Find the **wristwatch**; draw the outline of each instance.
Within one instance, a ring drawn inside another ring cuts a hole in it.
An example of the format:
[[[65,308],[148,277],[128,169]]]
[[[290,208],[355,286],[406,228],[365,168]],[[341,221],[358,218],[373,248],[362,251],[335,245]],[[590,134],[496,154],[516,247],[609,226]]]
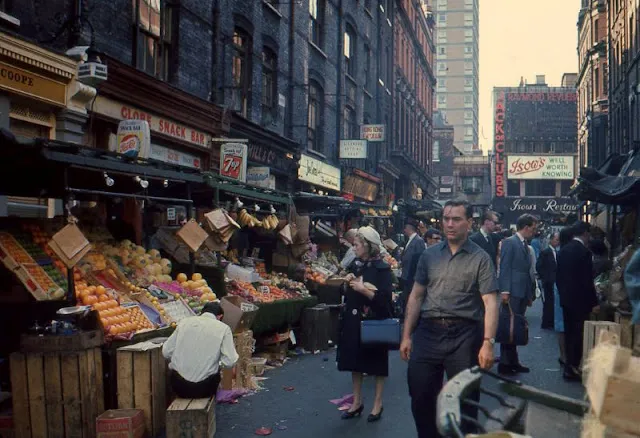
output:
[[[484,341],[488,341],[491,345],[494,345],[496,342],[495,338],[486,338],[485,336]]]

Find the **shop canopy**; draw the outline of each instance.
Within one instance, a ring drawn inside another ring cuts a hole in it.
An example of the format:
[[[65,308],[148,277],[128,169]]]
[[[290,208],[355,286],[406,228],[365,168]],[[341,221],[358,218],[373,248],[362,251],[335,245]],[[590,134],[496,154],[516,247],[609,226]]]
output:
[[[54,198],[63,199],[70,196],[79,200],[94,200],[100,196],[121,197],[131,197],[166,203],[192,203],[190,193],[193,187],[203,184],[203,178],[198,170],[187,169],[152,160],[134,161],[113,153],[72,143],[43,139],[36,139],[26,142],[18,141],[9,131],[3,130],[0,134],[0,146],[3,151],[3,157],[0,161],[0,191],[3,195],[42,198]]]
[[[237,197],[242,200],[249,200],[253,202],[274,204],[289,205],[293,203],[289,193],[273,189],[262,188],[248,185],[239,181],[208,172],[203,174],[203,179],[205,183],[216,191],[216,205],[221,201],[221,195],[224,196],[225,194]]]
[[[378,218],[387,219],[392,216],[392,211],[386,206],[350,201],[342,197],[336,196],[318,195],[313,193],[303,192],[298,192],[293,197],[296,207],[299,211],[303,211],[315,217],[328,217],[347,216],[351,214],[361,215],[366,218]]]
[[[640,151],[637,150],[627,155],[609,157],[598,169],[588,168],[582,168],[577,186],[572,189],[570,194],[584,201],[590,201],[612,205],[622,205],[638,203],[640,199]],[[617,174],[613,175],[611,173],[617,170]]]

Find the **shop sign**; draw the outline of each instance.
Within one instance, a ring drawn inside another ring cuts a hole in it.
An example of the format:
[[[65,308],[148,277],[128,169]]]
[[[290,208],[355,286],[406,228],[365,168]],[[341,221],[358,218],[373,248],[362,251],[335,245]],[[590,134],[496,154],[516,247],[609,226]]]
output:
[[[203,132],[181,124],[170,119],[164,118],[142,110],[110,100],[101,96],[97,96],[92,110],[95,112],[117,120],[126,120],[130,119],[147,121],[152,132],[161,134],[197,146],[207,148],[211,148],[211,136]]]
[[[520,214],[530,213],[536,215],[547,213],[557,214],[562,213],[566,214],[577,213],[579,206],[577,202],[571,198],[567,197],[555,198],[538,198],[528,197],[524,198],[516,197],[508,197],[500,199],[495,199],[493,203],[493,207],[498,213],[513,212]]]
[[[271,175],[269,167],[247,167],[247,175],[246,179],[248,184],[269,189],[275,189],[275,176]]]
[[[339,191],[341,187],[341,169],[327,164],[319,160],[304,154],[301,154],[298,171],[298,178],[302,181],[333,190]]]
[[[167,208],[166,212],[168,221],[175,221],[176,219],[176,209],[172,207],[173,208]]]
[[[200,158],[194,155],[183,152],[173,150],[159,145],[151,144],[149,158],[171,164],[197,169],[202,169],[202,163]]]
[[[495,170],[495,197],[505,197],[505,155],[504,157],[505,149],[504,120],[505,120],[505,93],[500,91],[495,103],[494,128],[494,148]]]
[[[356,197],[372,202],[376,200],[379,187],[379,184],[368,178],[363,177],[356,174],[349,175],[345,178],[344,187],[344,192],[354,195]]]
[[[440,183],[443,185],[453,185],[454,183],[454,177],[452,176],[441,176],[440,179]]]
[[[537,180],[574,180],[574,156],[532,156],[508,155],[508,179]]]
[[[339,155],[341,159],[367,159],[367,140],[340,140],[340,146]]]
[[[9,65],[4,63],[0,62],[0,89],[7,90],[62,106],[66,105],[66,88],[65,84]]]
[[[148,158],[150,153],[150,131],[147,121],[139,120],[124,120],[119,123],[117,133],[117,139],[116,152],[130,158]]]
[[[290,172],[293,158],[289,159],[285,154],[273,148],[270,148],[259,144],[251,143],[248,148],[249,161],[259,164],[263,164],[272,169],[276,169],[283,172]]]
[[[360,138],[371,142],[385,142],[385,124],[367,124],[365,125],[361,125],[361,133]]]
[[[221,145],[220,151],[220,175],[241,181],[246,183],[247,163],[247,144],[243,143],[225,143]]]
[[[452,193],[452,188],[450,187],[440,187],[439,189],[440,193]]]

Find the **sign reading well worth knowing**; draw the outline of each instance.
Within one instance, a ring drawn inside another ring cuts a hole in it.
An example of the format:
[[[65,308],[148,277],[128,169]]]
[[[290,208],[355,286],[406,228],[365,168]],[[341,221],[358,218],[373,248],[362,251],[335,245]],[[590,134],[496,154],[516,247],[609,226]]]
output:
[[[360,138],[372,142],[381,142],[385,141],[385,124],[367,124],[365,125],[361,125],[361,133]]]
[[[246,143],[225,143],[221,145],[220,152],[220,175],[241,181],[246,183],[247,163],[247,156],[248,148]]]
[[[574,156],[533,156],[509,155],[507,158],[507,179],[537,180],[574,180]]]
[[[319,160],[304,154],[301,154],[298,171],[298,178],[303,181],[319,186],[333,190],[339,191],[341,187],[341,172],[340,168],[334,167]]]
[[[339,155],[341,159],[367,159],[367,140],[340,140],[340,146]]]

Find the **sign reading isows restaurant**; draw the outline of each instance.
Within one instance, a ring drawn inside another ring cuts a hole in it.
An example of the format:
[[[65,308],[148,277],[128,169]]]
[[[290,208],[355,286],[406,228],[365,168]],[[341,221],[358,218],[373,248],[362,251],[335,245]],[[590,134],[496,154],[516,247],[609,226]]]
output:
[[[505,117],[505,92],[500,92],[497,97],[495,104],[495,115],[494,119],[495,125],[494,129],[495,133],[494,136],[495,170],[495,197],[505,197],[505,192],[504,188],[505,180],[505,162],[504,158],[505,146],[504,123]]]
[[[508,155],[508,179],[537,180],[574,180],[574,156],[534,156]]]
[[[110,117],[117,120],[125,120],[130,119],[147,121],[151,131],[157,133],[201,147],[207,148],[211,148],[211,135],[179,123],[170,119],[158,116],[149,112],[105,98],[101,96],[97,96],[93,108],[94,112]]]
[[[543,198],[527,197],[523,198],[515,197],[507,197],[500,199],[493,200],[493,208],[499,213],[503,214],[509,212],[517,213],[518,215],[526,213],[535,214],[539,215],[544,213],[563,214],[577,213],[579,206],[577,202],[571,198],[566,197],[556,198]]]

